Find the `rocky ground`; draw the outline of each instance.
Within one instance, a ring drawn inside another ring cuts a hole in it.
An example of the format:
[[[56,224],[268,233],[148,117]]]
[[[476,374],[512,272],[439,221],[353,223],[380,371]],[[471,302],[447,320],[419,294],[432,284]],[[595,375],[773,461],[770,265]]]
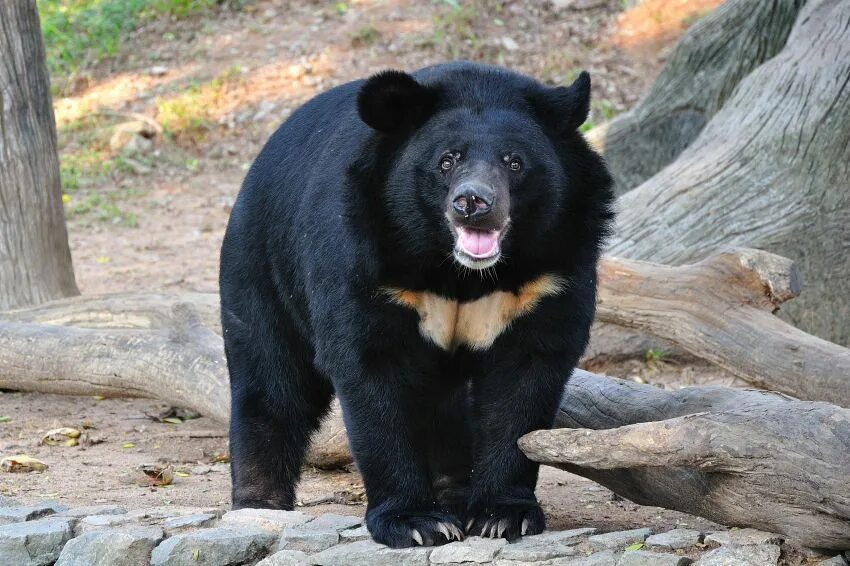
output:
[[[749,529],[709,532],[684,528],[656,533],[647,528],[601,533],[592,527],[548,532],[509,543],[502,539],[471,538],[437,547],[390,549],[371,541],[360,517],[332,514],[314,516],[298,511],[279,511],[248,509],[224,512],[221,508],[159,507],[131,510],[115,505],[69,508],[54,503],[20,506],[7,499],[0,501],[0,564],[20,566],[142,566],[252,565],[267,566],[310,565],[335,566],[409,566],[447,564],[519,566],[534,564],[584,566],[765,566],[785,563],[789,555],[802,552],[785,544],[779,535]],[[847,566],[847,560],[842,555],[828,556],[810,551],[804,554],[807,562],[833,566]]]

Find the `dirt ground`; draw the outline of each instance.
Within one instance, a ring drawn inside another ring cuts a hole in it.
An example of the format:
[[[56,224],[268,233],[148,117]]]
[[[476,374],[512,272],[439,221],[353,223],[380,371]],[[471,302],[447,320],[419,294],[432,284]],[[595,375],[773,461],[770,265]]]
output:
[[[216,292],[219,243],[243,174],[269,134],[299,104],[321,90],[390,66],[411,69],[453,58],[464,58],[506,65],[555,84],[569,81],[579,69],[589,69],[593,78],[593,122],[598,123],[634,105],[651,84],[678,34],[720,1],[675,2],[671,0],[647,0],[637,7],[647,12],[622,11],[629,2],[582,2],[596,7],[577,11],[538,1],[464,1],[460,12],[447,2],[399,0],[338,2],[291,2],[257,1],[238,11],[215,10],[178,22],[159,19],[129,35],[115,58],[62,81],[62,95],[55,98],[63,171],[66,184],[69,234],[78,284],[84,294],[143,290]],[[66,504],[119,503],[129,507],[161,505],[226,506],[230,503],[228,465],[217,461],[228,451],[225,430],[204,417],[177,424],[158,423],[146,415],[157,411],[158,403],[148,400],[100,399],[7,392],[0,394],[0,441],[0,454],[27,453],[49,464],[46,473],[0,475],[0,493],[24,501],[54,499]],[[659,531],[677,527],[713,528],[710,522],[673,512],[630,504],[589,481],[558,470],[543,469],[538,493],[553,529],[591,525],[608,531],[649,525]],[[311,510],[361,514],[364,510],[362,485],[356,472],[306,471],[297,497]],[[108,144],[117,124],[139,118],[159,124],[172,120],[148,147],[129,154]],[[611,370],[611,374],[692,383],[695,369],[671,366],[659,373],[639,360]],[[173,484],[162,488],[139,487],[137,466],[151,462],[170,463],[178,473]],[[88,427],[78,447],[50,447],[37,444],[47,430],[61,426]],[[729,381],[725,376],[711,374],[706,378]],[[313,503],[333,498],[344,503]]]

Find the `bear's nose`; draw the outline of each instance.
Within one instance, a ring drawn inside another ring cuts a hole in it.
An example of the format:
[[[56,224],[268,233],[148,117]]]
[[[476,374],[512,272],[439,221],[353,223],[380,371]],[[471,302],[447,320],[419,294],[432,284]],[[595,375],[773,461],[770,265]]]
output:
[[[455,197],[452,202],[454,213],[466,219],[485,215],[492,209],[493,201],[495,196],[492,190],[488,190],[487,187],[468,184],[460,187],[455,192]]]

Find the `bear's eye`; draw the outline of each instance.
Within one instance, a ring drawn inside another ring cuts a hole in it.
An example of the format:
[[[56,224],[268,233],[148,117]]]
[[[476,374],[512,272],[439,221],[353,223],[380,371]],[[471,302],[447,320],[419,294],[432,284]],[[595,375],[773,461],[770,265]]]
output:
[[[449,171],[454,167],[455,163],[455,157],[450,154],[442,157],[440,163],[440,169],[445,172]]]
[[[508,168],[513,172],[519,172],[522,168],[522,163],[520,159],[516,157],[510,156],[505,156],[504,160]]]

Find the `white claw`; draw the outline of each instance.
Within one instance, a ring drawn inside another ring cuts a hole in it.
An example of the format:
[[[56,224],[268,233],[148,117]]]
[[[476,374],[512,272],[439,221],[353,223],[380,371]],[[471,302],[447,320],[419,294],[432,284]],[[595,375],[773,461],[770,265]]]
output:
[[[501,538],[505,531],[508,525],[508,521],[507,519],[503,519],[499,521],[495,536],[497,538]]]
[[[526,535],[528,531],[529,525],[528,519],[523,519],[521,529],[521,535],[524,536]]]
[[[488,520],[485,524],[484,528],[482,531],[482,537],[491,537],[495,530],[496,522],[492,520]]]
[[[414,541],[418,543],[420,546],[424,546],[424,542],[421,533],[416,529],[412,529],[411,531],[411,535]]]
[[[466,525],[465,529],[467,533],[470,531],[475,522],[475,520],[474,518],[470,518]]]
[[[456,540],[460,541],[464,540],[464,534],[461,530],[461,529],[456,526],[452,524],[451,526],[450,524],[451,529],[455,536]]]
[[[446,539],[447,540],[452,540],[452,536],[449,531],[446,524],[442,523],[438,523],[438,529],[443,535]]]

